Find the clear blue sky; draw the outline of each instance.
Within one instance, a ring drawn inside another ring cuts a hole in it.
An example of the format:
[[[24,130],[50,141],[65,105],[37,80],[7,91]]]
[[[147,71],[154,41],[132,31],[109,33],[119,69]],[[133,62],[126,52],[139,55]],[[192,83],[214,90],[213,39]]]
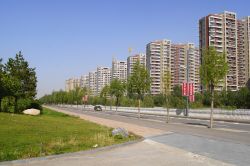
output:
[[[124,61],[128,55],[128,48],[133,47],[133,53],[140,52],[145,52],[145,45],[149,42],[158,39],[169,39],[176,43],[193,42],[198,45],[198,19],[210,13],[222,13],[224,10],[236,12],[239,19],[250,14],[250,0],[160,0],[56,0],[0,0],[0,57],[5,61],[10,57],[14,57],[19,50],[23,52],[25,59],[29,61],[31,67],[36,67],[38,79],[38,97],[55,90],[64,89],[65,80],[70,77],[77,77],[90,71],[94,70],[98,66],[111,66],[112,55]]]

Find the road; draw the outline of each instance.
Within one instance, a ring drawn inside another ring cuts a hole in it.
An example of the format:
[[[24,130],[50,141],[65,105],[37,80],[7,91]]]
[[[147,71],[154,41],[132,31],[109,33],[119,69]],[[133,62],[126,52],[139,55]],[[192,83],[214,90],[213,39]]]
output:
[[[115,112],[107,111],[99,111],[99,112],[91,110],[85,111],[81,109],[73,108],[62,108],[68,111],[89,115],[101,118],[109,119],[123,122],[130,123],[142,126],[158,129],[165,131],[172,131],[176,133],[180,133],[193,135],[220,140],[232,141],[236,143],[242,143],[250,145],[250,124],[238,123],[234,123],[228,122],[218,121],[214,123],[214,129],[209,129],[208,127],[209,121],[207,120],[190,119],[184,118],[171,118],[170,123],[166,125],[165,117],[152,115],[142,115],[139,121],[137,117],[137,114],[133,113]]]

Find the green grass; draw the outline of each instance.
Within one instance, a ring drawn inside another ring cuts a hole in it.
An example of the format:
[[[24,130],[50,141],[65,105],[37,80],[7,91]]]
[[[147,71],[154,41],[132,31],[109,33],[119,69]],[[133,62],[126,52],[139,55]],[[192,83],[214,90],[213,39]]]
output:
[[[112,137],[111,133],[112,129],[107,127],[103,126],[80,119],[76,117],[69,116],[65,114],[57,112],[44,108],[42,115],[37,116],[33,116],[17,114],[0,113],[0,161],[20,159],[56,154],[79,151],[82,150],[92,149],[95,144],[98,144],[98,147],[101,147],[125,142],[139,138],[140,137],[130,134],[131,135],[127,138]]]

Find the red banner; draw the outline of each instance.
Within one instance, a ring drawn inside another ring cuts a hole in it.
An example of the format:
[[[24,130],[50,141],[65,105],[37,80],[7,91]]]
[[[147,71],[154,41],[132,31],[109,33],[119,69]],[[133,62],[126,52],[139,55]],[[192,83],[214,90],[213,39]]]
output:
[[[185,82],[183,82],[182,87],[182,96],[188,96],[188,84]]]
[[[193,96],[194,94],[194,83],[189,83],[189,96]]]
[[[194,102],[195,100],[195,96],[193,95],[191,96],[189,96],[189,100],[190,102]]]

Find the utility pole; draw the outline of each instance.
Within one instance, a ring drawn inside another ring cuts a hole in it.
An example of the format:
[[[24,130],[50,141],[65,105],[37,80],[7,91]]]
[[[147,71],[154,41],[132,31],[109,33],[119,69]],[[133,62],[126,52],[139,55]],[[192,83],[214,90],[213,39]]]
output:
[[[187,79],[186,77],[187,83],[187,89],[186,104],[186,109],[185,116],[189,116],[189,93],[190,95],[189,90],[189,55],[187,52],[187,64],[186,71],[186,75]]]

